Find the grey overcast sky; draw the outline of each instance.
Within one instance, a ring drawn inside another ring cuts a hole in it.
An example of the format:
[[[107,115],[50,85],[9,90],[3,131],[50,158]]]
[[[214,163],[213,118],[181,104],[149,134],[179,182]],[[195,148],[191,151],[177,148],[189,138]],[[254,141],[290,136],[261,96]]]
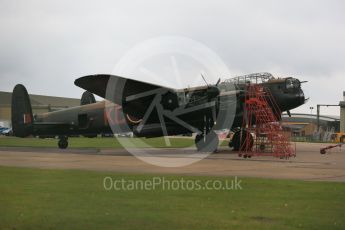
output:
[[[82,90],[72,84],[75,79],[84,75],[100,73],[111,73],[114,66],[125,53],[138,43],[154,37],[167,35],[188,37],[204,44],[218,54],[233,75],[261,72],[269,72],[278,76],[294,76],[310,82],[303,85],[306,92],[311,99],[308,103],[294,111],[310,113],[309,107],[321,103],[337,104],[342,98],[342,93],[345,89],[345,1],[329,0],[322,1],[312,0],[233,1],[227,0],[147,0],[143,1],[125,0],[100,1],[72,0],[41,1],[31,0],[0,0],[0,91],[11,91],[15,84],[22,83],[26,85],[30,93],[69,97],[80,97]],[[339,114],[338,108],[323,109],[324,114]]]

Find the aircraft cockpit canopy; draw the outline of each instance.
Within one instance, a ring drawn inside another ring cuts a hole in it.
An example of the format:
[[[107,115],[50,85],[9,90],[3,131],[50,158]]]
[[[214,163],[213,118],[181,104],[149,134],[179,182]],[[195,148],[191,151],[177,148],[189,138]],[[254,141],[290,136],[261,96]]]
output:
[[[294,78],[287,78],[285,82],[286,88],[287,89],[299,89],[301,87],[301,83],[298,79]]]
[[[272,74],[265,72],[263,73],[256,73],[247,75],[239,76],[228,79],[225,80],[220,83],[219,87],[221,90],[222,91],[231,91],[242,87],[246,84],[250,83],[254,84],[259,84],[267,82],[273,79],[275,79]]]

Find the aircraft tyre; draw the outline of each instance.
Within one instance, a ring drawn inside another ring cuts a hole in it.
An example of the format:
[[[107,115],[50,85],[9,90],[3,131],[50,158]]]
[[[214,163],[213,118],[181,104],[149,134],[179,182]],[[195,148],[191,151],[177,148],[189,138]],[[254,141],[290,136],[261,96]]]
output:
[[[58,147],[61,149],[66,149],[68,146],[68,139],[64,137],[65,138],[60,138],[59,142],[58,143]]]
[[[216,151],[218,147],[219,141],[218,135],[213,131],[210,131],[204,138],[204,134],[198,134],[195,139],[195,144],[198,152],[212,152]]]
[[[245,140],[247,135],[247,131],[246,130],[242,130],[242,134],[241,133],[241,131],[239,131],[235,132],[235,133],[230,143],[229,142],[229,147],[233,147],[234,152],[235,151],[239,151]],[[254,140],[252,135],[250,135],[250,142],[249,149],[247,150],[251,150],[253,146]],[[241,139],[241,134],[242,136],[242,138]]]

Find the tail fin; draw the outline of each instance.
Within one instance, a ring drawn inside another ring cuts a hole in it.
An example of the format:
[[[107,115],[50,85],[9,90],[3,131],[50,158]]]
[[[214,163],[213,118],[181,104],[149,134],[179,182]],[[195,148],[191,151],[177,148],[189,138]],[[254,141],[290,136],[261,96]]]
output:
[[[80,104],[81,103],[80,105],[92,104],[96,102],[94,95],[88,91],[85,91],[82,96],[81,100]]]
[[[26,89],[23,85],[19,84],[17,85],[16,85],[13,91],[12,98],[12,127],[14,136],[21,137],[26,137],[32,134],[33,132],[33,118],[32,109],[28,93]]]

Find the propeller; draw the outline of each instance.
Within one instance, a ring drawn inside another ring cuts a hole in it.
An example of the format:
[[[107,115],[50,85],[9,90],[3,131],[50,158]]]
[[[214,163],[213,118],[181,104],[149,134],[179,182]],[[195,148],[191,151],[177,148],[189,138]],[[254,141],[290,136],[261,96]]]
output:
[[[219,78],[216,84],[216,86],[218,86],[221,80],[221,78]]]
[[[208,87],[209,87],[209,86],[205,78],[201,72],[201,75],[204,81]]]
[[[201,76],[204,81],[208,87],[210,86],[207,82],[203,74],[201,72]],[[216,83],[215,86],[218,86],[221,81],[221,78],[219,78]]]

